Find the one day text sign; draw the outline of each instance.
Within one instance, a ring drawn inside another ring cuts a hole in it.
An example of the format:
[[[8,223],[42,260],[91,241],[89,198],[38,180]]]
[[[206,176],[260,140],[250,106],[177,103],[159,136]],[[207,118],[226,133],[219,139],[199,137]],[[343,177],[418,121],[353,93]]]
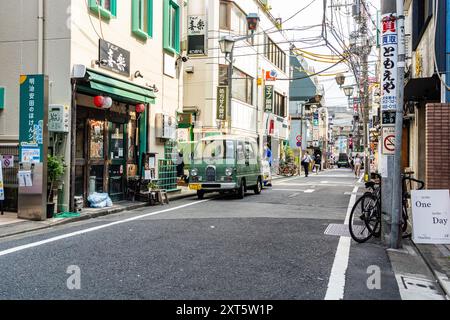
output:
[[[413,190],[411,193],[411,200],[413,219],[413,240],[416,243],[431,244],[450,244],[450,217],[449,208],[450,204],[449,195],[449,190]]]

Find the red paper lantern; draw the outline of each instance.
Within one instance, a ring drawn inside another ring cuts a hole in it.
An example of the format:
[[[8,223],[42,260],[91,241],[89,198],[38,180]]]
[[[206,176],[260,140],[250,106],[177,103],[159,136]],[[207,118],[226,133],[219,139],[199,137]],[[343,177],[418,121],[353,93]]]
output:
[[[140,104],[136,105],[136,111],[137,113],[141,113],[145,112],[145,105],[143,104]]]
[[[105,100],[106,99],[102,96],[95,96],[94,99],[94,105],[99,108],[102,108],[104,104]]]

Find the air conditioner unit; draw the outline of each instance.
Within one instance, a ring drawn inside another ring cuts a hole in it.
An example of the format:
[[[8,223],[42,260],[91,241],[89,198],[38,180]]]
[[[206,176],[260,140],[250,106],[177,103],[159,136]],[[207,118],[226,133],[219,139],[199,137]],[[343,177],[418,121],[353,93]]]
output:
[[[166,114],[161,113],[157,113],[155,117],[156,125],[155,123],[156,131],[156,138],[174,140],[176,139],[176,134],[177,124],[176,119],[174,116],[170,116]]]

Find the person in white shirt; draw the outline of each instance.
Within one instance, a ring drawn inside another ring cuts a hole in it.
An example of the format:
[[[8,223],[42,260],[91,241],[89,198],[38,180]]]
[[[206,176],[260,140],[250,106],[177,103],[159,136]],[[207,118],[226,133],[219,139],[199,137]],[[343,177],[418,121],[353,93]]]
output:
[[[306,153],[303,155],[301,163],[303,165],[305,172],[305,177],[308,177],[309,171],[310,162],[312,162],[312,159],[309,154],[307,150]]]
[[[355,175],[358,179],[360,175],[361,166],[362,162],[360,156],[359,158],[359,154],[357,154],[354,160],[354,169]]]

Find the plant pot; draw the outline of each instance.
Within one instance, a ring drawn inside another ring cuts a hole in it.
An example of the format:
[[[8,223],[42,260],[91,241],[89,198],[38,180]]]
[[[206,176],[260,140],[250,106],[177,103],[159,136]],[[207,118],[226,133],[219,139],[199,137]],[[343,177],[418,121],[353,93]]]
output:
[[[52,218],[53,218],[55,206],[55,203],[47,203],[47,219]]]

